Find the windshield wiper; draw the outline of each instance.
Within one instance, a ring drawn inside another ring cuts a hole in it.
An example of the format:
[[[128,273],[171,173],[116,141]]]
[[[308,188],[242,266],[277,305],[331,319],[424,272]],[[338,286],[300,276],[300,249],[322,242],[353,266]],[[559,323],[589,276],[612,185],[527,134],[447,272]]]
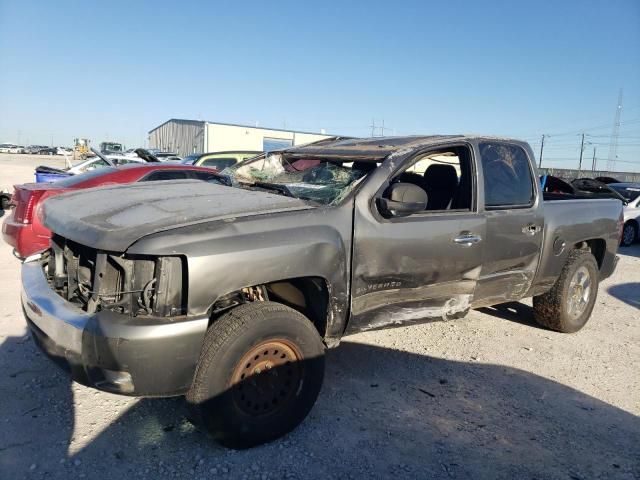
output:
[[[280,193],[283,195],[293,198],[297,198],[291,191],[288,187],[282,184],[270,183],[269,182],[255,181],[251,186],[275,191]]]

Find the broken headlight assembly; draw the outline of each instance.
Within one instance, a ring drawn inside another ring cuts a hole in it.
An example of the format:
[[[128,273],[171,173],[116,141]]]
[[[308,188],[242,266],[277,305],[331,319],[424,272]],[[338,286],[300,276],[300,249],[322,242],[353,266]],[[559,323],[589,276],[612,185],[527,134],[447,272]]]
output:
[[[186,259],[178,256],[157,257],[137,256],[133,257],[119,254],[98,251],[55,236],[52,240],[52,249],[43,258],[43,265],[51,286],[60,295],[69,301],[77,304],[88,313],[104,310],[135,316],[173,317],[186,314],[187,285],[186,278]]]

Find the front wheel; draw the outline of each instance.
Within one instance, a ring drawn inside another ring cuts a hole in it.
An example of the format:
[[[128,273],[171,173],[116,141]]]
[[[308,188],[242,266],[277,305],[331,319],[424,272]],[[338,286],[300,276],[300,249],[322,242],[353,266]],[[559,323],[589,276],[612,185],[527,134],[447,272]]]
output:
[[[221,444],[233,448],[247,448],[273,440],[289,432],[302,422],[313,406],[321,389],[324,373],[324,344],[310,320],[300,313],[286,306],[273,302],[256,302],[236,307],[215,321],[207,332],[192,387],[186,397],[194,416]]]
[[[558,279],[550,291],[544,294],[533,297],[534,318],[540,324],[552,330],[565,333],[574,333],[581,329],[589,319],[594,306],[598,288],[598,267],[595,259],[590,252],[583,250],[575,250],[570,253]]]
[[[622,234],[621,245],[625,246],[629,246],[633,244],[637,237],[637,227],[633,222],[629,222],[624,225]]]

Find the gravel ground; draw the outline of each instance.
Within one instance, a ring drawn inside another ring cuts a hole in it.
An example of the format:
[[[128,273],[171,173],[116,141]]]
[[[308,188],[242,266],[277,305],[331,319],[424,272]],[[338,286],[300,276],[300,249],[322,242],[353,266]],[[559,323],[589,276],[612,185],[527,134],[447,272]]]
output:
[[[240,453],[220,447],[188,422],[182,399],[136,399],[99,392],[70,382],[34,345],[28,337],[19,302],[19,264],[6,244],[0,244],[0,479],[41,478],[258,478],[469,478],[585,479],[602,478],[640,479],[640,244],[623,250],[616,274],[602,284],[592,320],[578,334],[566,335],[543,330],[534,324],[529,301],[470,313],[466,319],[385,330],[347,337],[339,348],[328,353],[327,372],[322,393],[312,413],[298,429],[279,441]],[[61,167],[62,159],[31,159],[24,156],[0,155],[0,185],[32,180],[34,166],[43,163]]]

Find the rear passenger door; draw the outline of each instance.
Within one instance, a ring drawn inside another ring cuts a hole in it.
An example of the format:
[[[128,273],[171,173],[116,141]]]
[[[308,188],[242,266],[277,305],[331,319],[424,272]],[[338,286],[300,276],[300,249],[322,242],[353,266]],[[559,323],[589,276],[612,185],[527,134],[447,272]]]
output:
[[[530,154],[519,144],[494,140],[479,142],[477,146],[480,159],[484,197],[483,207],[486,220],[486,241],[484,245],[483,266],[476,290],[474,306],[490,305],[512,300],[519,300],[530,287],[537,268],[542,242],[544,220],[541,203],[542,199],[538,192],[538,183],[530,159]]]

